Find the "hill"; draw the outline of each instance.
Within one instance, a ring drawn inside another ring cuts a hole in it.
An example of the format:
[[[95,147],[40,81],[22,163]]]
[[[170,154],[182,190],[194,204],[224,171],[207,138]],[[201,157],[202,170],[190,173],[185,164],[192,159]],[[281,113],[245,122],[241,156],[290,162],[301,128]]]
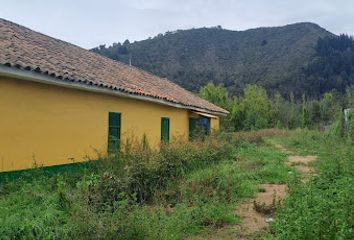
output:
[[[232,94],[240,94],[246,84],[255,83],[264,87],[271,92],[276,90],[286,94],[296,86],[290,83],[296,81],[302,70],[313,57],[315,53],[315,47],[319,38],[323,38],[334,35],[314,23],[297,23],[280,27],[265,27],[241,31],[233,31],[220,28],[222,27],[191,29],[165,33],[149,39],[132,43],[126,41],[122,44],[118,43],[108,47],[103,45],[91,50],[93,51],[119,61],[128,63],[130,58],[133,65],[153,73],[159,76],[166,77],[191,91],[196,91],[202,86],[211,81],[224,84]]]

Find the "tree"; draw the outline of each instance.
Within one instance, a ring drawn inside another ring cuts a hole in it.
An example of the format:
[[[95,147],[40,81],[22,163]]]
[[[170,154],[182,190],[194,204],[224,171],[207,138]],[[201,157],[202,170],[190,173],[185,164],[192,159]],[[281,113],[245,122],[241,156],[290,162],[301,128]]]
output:
[[[255,85],[247,85],[244,91],[244,97],[240,103],[244,118],[244,129],[247,130],[259,129],[269,127],[271,120],[273,110],[271,102],[269,99],[265,89],[259,86]]]
[[[347,87],[346,92],[344,103],[345,108],[354,108],[354,85],[350,85],[352,86]]]
[[[320,123],[321,119],[321,115],[320,104],[318,100],[312,100],[308,102],[309,114],[309,120],[312,127],[316,126]]]
[[[344,93],[347,87],[354,83],[354,43],[353,38],[346,35],[342,35],[338,36],[333,36],[319,39],[315,48],[317,53],[315,55],[304,70],[306,76],[301,83],[302,84],[301,88],[306,89],[306,92],[312,97],[318,97],[327,92],[334,90]]]
[[[289,106],[289,115],[288,128],[293,129],[300,126],[300,122],[299,118],[300,114],[300,108],[298,108],[296,103],[295,100],[294,93],[292,92],[290,92],[289,99],[290,99]]]
[[[231,98],[228,96],[228,92],[226,88],[222,85],[215,85],[214,83],[210,82],[205,86],[200,88],[199,92],[199,96],[204,99],[208,100],[208,101],[229,111],[231,113],[226,117],[221,119],[221,125],[222,129],[233,130],[234,130],[234,123],[232,122],[237,121],[234,117],[235,117],[234,112],[235,107],[237,107],[237,103]]]
[[[273,98],[273,105],[272,126],[275,126],[281,128],[290,128],[290,129],[294,128],[298,126],[298,119],[300,114],[297,109],[297,106],[294,99],[294,96],[291,92],[290,97],[290,101],[284,99],[280,93],[276,93]]]
[[[305,94],[303,94],[302,97],[302,113],[301,122],[302,128],[306,128],[310,126],[310,119],[308,103],[307,103]]]
[[[230,98],[229,98],[227,89],[222,85],[215,85],[214,83],[210,82],[205,86],[200,88],[199,92],[199,96],[219,106],[227,109],[230,110]]]
[[[229,116],[230,120],[230,129],[236,130],[243,130],[244,122],[243,124],[244,118],[244,112],[242,111],[242,107],[241,103],[242,99],[240,98],[234,97],[232,103],[232,107]]]
[[[291,110],[289,106],[289,102],[286,101],[278,91],[274,96],[273,101],[273,109],[274,107],[272,121],[274,126],[281,128],[286,127],[284,128],[289,128],[289,122],[290,112]]]
[[[118,54],[127,55],[128,54],[128,50],[126,46],[122,46],[118,48]]]
[[[320,103],[320,107],[321,121],[328,123],[329,121],[334,119],[335,115],[335,110],[333,94],[331,93],[325,93]]]

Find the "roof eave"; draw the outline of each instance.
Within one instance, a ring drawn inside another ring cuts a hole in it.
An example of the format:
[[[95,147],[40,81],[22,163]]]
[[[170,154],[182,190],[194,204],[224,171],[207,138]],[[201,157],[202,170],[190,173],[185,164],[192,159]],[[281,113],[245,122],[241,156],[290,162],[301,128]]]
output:
[[[31,81],[34,82],[63,87],[80,90],[105,94],[122,97],[129,98],[146,101],[178,108],[203,112],[220,116],[226,116],[229,112],[219,112],[213,111],[206,109],[193,106],[189,106],[160,99],[147,96],[138,95],[108,88],[104,87],[90,85],[83,83],[61,80],[51,76],[28,70],[19,69],[2,65],[0,65],[0,76],[4,76],[14,78]]]

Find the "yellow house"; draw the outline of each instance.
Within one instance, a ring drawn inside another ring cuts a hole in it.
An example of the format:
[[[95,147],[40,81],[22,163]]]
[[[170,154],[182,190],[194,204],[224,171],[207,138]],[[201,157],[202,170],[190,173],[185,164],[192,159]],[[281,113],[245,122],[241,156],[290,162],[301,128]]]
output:
[[[0,172],[32,168],[35,165],[48,166],[64,164],[98,158],[97,154],[104,154],[117,151],[129,139],[141,139],[145,137],[152,148],[158,148],[162,141],[172,141],[175,137],[187,141],[193,124],[201,124],[206,131],[218,129],[220,116],[227,115],[227,111],[200,98],[166,79],[160,78],[140,69],[114,61],[63,41],[55,39],[0,18]]]

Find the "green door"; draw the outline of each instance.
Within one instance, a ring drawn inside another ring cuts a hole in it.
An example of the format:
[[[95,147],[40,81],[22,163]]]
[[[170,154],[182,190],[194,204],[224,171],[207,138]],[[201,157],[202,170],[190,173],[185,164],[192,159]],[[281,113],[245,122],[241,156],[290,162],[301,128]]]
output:
[[[109,120],[108,139],[108,153],[111,154],[117,153],[120,149],[120,145],[121,125],[121,114],[116,112],[109,112]]]
[[[161,140],[163,143],[167,143],[169,142],[170,128],[170,119],[165,117],[164,117],[162,118],[161,119]]]

